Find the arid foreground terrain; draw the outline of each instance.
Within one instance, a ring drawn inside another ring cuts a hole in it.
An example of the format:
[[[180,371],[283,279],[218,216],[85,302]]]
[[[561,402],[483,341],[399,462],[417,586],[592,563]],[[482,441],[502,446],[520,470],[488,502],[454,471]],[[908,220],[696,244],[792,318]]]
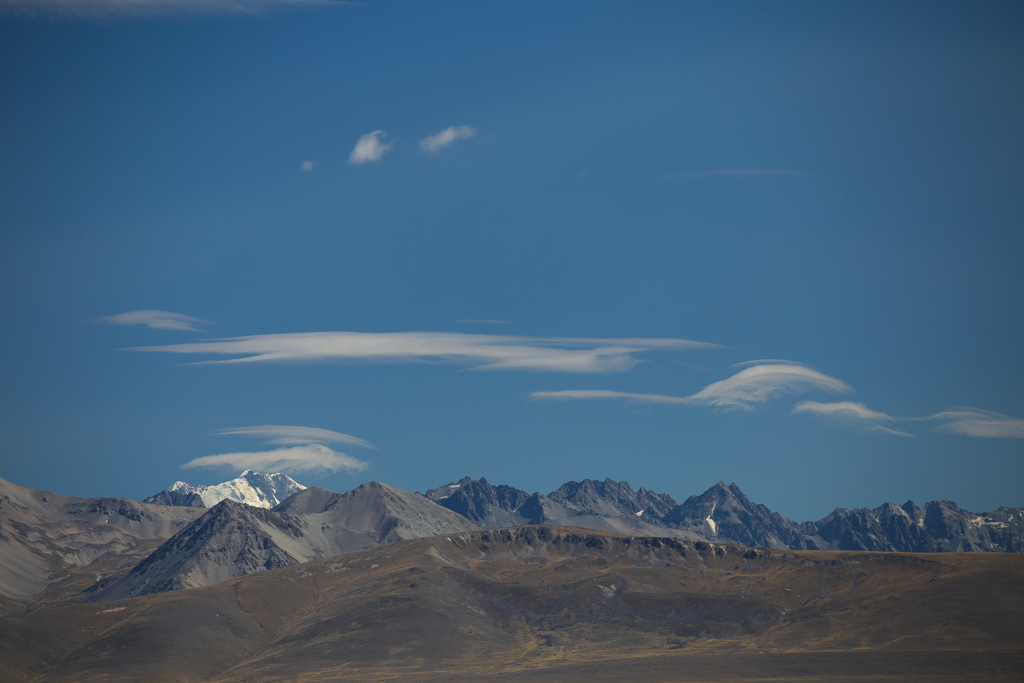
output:
[[[343,556],[263,572],[198,588],[100,603],[57,603],[0,618],[0,681],[290,682],[337,681],[755,681],[1024,681],[1024,556],[992,553],[917,554],[773,550],[622,535],[561,527],[528,526],[419,539],[354,551]]]

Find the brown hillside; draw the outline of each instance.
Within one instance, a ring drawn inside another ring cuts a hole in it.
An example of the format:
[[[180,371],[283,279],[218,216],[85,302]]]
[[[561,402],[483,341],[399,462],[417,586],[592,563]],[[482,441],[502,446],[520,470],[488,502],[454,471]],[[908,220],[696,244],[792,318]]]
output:
[[[921,555],[832,551],[779,551],[625,536],[561,527],[530,526],[413,540],[239,578],[204,587],[98,604],[57,605],[0,619],[0,681],[210,681],[215,683],[346,681],[742,681],[771,679],[793,681],[1022,681],[1024,653],[1024,556],[996,554]]]

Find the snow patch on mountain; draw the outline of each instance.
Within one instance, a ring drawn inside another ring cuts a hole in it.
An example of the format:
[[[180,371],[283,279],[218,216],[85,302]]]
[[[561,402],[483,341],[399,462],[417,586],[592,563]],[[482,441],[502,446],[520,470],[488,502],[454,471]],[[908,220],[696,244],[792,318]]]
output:
[[[247,469],[238,478],[213,486],[193,485],[180,481],[175,482],[168,491],[174,493],[199,495],[205,507],[209,508],[226,499],[253,506],[268,509],[272,508],[290,496],[307,488],[282,473],[264,474]]]

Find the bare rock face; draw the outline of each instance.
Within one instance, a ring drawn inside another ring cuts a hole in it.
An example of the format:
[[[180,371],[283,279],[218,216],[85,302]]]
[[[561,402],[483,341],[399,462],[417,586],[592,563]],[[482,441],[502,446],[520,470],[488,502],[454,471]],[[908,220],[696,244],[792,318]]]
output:
[[[22,487],[0,479],[0,596],[19,601],[34,597],[55,582],[69,578],[68,573],[88,566],[104,557],[132,555],[135,560],[152,550],[156,541],[167,539],[204,513],[205,509],[150,505],[127,499],[113,498],[80,499]],[[92,582],[97,574],[107,573],[108,567],[93,572]]]

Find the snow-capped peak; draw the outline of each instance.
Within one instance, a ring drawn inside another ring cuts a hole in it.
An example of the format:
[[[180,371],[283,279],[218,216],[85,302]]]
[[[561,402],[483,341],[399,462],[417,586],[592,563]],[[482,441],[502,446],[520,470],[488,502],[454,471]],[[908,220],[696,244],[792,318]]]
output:
[[[267,509],[274,507],[293,494],[306,488],[283,473],[264,474],[247,469],[238,478],[213,486],[193,485],[180,481],[175,482],[169,490],[173,492],[198,494],[207,508],[211,507],[225,499]]]

